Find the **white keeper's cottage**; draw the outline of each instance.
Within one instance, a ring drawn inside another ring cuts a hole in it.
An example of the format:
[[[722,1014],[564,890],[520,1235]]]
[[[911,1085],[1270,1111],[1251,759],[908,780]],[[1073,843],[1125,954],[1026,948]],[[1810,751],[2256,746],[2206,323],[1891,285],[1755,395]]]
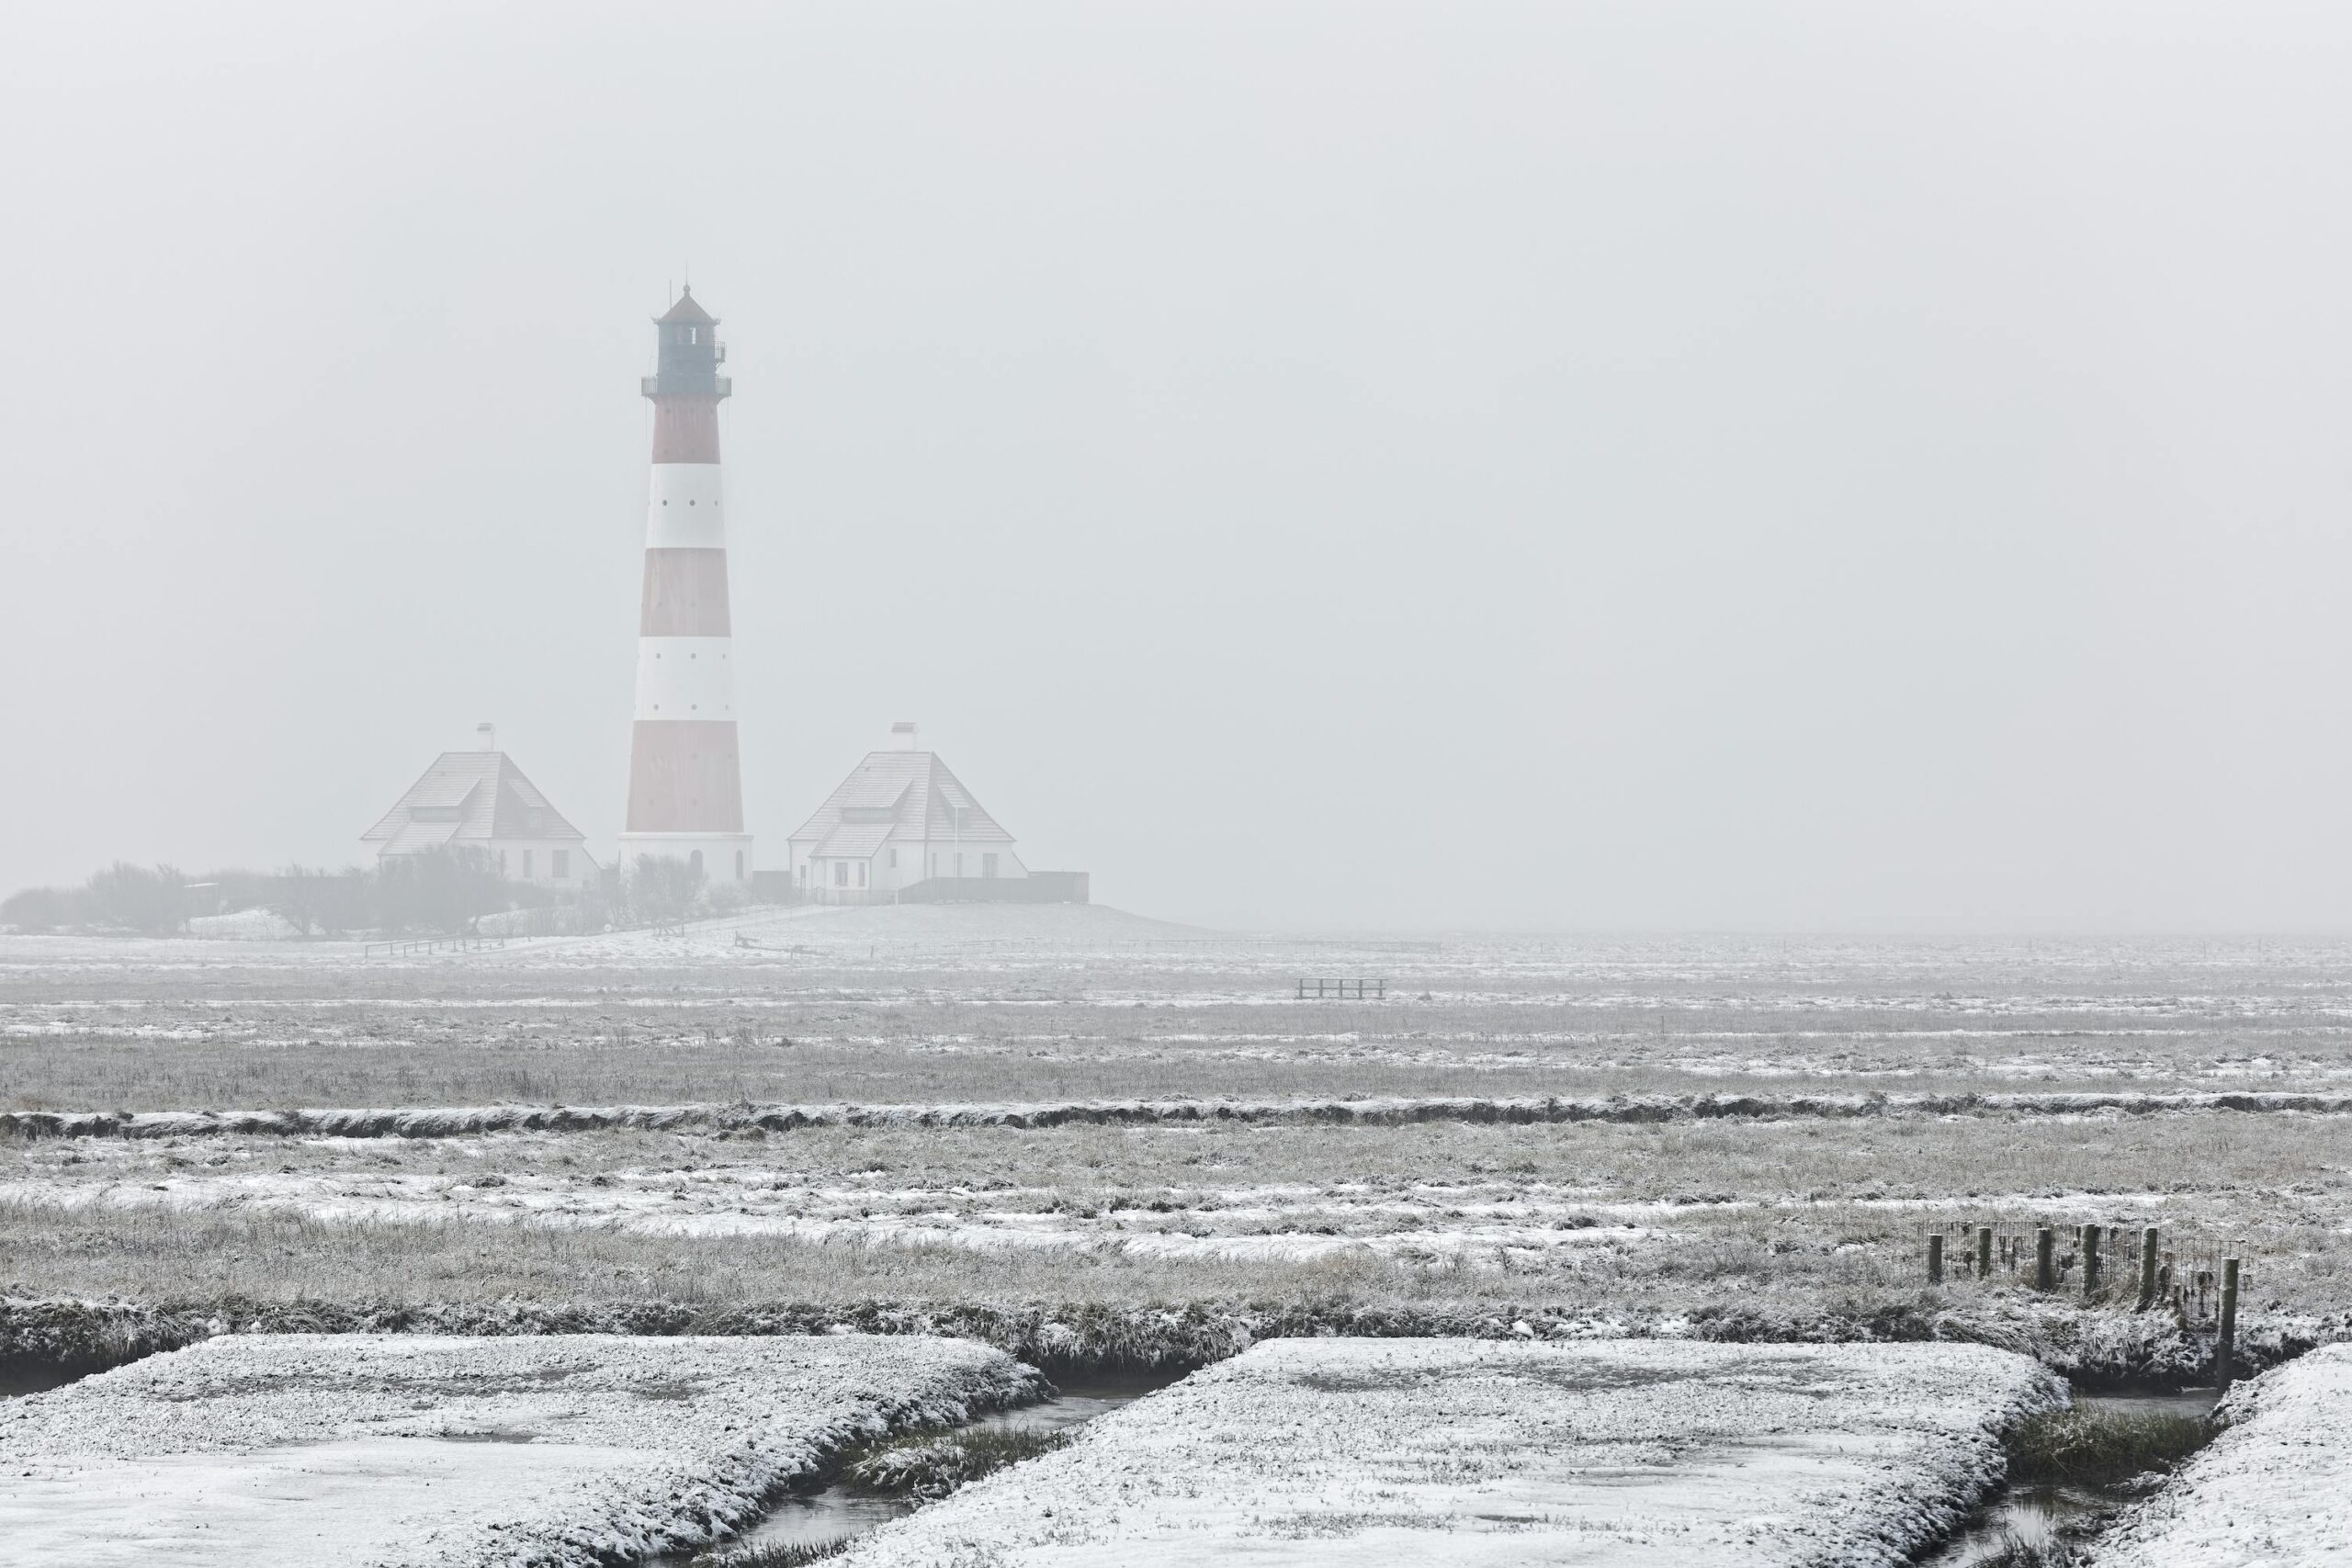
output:
[[[870,752],[788,840],[794,894],[815,901],[843,903],[888,902],[902,897],[917,899],[1069,899],[1068,891],[1025,886],[1032,875],[1015,851],[1015,839],[988,813],[934,753],[916,749],[915,725],[903,723],[892,727],[896,748]],[[1084,902],[1082,876],[1075,900]]]
[[[477,750],[443,752],[381,819],[362,836],[362,842],[376,844],[379,862],[447,847],[470,846],[490,852],[507,879],[552,886],[593,886],[601,871],[586,852],[584,835],[570,824],[496,745],[493,727],[479,726]]]

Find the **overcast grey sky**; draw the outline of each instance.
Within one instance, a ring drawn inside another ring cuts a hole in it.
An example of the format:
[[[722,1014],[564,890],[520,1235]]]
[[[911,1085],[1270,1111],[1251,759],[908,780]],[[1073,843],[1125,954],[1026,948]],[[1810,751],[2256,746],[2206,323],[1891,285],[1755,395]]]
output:
[[[482,720],[607,859],[624,805],[654,315],[687,267],[730,346],[726,443],[746,801],[763,861],[895,719],[911,718],[1042,867],[1090,867],[1102,900],[1200,921],[1368,926],[2227,929],[2352,926],[2347,572],[2352,572],[2352,10],[2339,5],[1203,4],[17,7],[0,57],[0,275],[14,310],[0,390],[0,655],[10,751],[0,775],[0,888],[78,877],[117,856],[198,866],[356,861],[358,835],[433,757]]]

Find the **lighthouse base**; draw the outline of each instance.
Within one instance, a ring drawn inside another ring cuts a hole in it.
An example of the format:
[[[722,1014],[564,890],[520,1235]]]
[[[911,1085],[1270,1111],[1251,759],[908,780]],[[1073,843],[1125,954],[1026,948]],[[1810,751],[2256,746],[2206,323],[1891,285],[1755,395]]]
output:
[[[665,857],[684,861],[698,869],[707,882],[751,884],[752,874],[752,838],[747,834],[675,832],[672,833],[623,833],[617,841],[617,863],[625,874],[640,858]]]

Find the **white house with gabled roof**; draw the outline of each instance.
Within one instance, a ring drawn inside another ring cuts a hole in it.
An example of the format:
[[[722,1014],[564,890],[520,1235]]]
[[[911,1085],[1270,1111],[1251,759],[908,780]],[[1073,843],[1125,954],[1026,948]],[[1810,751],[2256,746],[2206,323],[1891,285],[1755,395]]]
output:
[[[584,835],[570,824],[505,754],[496,749],[494,728],[486,724],[477,728],[477,750],[443,752],[361,840],[375,845],[379,862],[444,848],[471,846],[491,854],[507,879],[552,886],[593,886],[601,870],[586,852]]]
[[[1015,840],[982,807],[936,754],[916,749],[916,726],[905,722],[893,727],[894,748],[870,752],[788,840],[794,893],[817,901],[846,903],[887,902],[905,892],[922,896],[921,884],[960,884],[963,897],[985,897],[987,890],[973,884],[1027,879],[1029,872],[1015,852]]]

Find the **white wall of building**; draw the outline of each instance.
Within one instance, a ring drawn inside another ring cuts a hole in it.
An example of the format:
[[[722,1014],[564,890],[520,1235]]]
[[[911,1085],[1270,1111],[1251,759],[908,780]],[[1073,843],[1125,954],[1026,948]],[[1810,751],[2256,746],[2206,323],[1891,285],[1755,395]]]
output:
[[[956,877],[958,853],[962,854],[962,875],[979,879],[991,874],[998,878],[1027,877],[1027,869],[1009,842],[984,843],[944,840],[927,842],[887,843],[866,860],[811,858],[817,840],[792,840],[789,864],[795,890],[811,894],[876,892],[892,892],[935,876]]]
[[[508,880],[555,888],[578,888],[594,885],[602,869],[579,840],[510,839],[480,843]],[[379,861],[399,856],[387,856],[379,850]]]

